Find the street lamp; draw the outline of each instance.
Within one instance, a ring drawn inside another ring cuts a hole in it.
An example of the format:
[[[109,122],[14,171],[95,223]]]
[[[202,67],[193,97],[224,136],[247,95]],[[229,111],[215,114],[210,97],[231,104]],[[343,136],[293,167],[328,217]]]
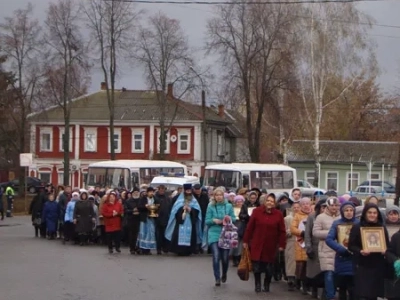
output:
[[[207,165],[207,130],[206,111],[205,92],[205,86],[204,82],[202,78],[195,69],[191,66],[190,65],[190,70],[193,71],[196,76],[200,79],[202,86],[201,97],[202,103],[202,107],[203,127],[203,153],[204,169],[204,171]]]

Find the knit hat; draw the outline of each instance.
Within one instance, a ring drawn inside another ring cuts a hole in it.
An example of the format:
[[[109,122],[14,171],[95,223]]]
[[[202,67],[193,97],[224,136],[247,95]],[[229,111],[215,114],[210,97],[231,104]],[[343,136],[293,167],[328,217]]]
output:
[[[236,195],[234,199],[234,201],[235,203],[240,202],[244,202],[245,200],[243,196],[241,195]]]
[[[77,192],[73,192],[72,195],[73,198],[79,198],[79,193]]]
[[[338,198],[334,197],[331,197],[327,199],[326,203],[328,207],[331,206],[337,205],[341,203],[339,202]]]

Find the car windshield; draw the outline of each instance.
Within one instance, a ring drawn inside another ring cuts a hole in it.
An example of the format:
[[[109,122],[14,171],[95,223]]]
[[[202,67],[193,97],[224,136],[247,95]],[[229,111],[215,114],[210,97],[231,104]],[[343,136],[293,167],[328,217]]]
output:
[[[236,171],[224,170],[217,170],[207,169],[205,172],[204,185],[207,186],[212,186],[217,187],[222,186],[229,190],[237,190],[239,187],[240,172]]]

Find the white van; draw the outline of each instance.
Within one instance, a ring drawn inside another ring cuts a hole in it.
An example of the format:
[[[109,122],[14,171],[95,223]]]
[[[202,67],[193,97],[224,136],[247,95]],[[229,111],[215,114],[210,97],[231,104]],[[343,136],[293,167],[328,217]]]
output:
[[[155,176],[151,182],[150,186],[156,188],[160,185],[164,185],[168,191],[175,191],[178,187],[182,187],[185,184],[189,183],[193,186],[196,184],[200,184],[200,181],[198,177],[194,176],[183,176],[179,177],[167,176]]]

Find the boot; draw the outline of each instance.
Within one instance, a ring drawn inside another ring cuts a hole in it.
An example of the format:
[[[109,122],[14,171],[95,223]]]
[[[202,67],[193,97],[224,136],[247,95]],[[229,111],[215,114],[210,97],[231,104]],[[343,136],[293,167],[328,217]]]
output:
[[[255,292],[257,293],[261,292],[261,273],[254,273],[255,281]]]
[[[339,288],[339,294],[338,292],[339,298],[339,300],[347,300],[347,293],[346,289],[342,288]]]
[[[288,277],[288,291],[294,291],[295,289],[295,279],[292,277]]]
[[[270,287],[271,279],[272,279],[270,275],[266,274],[264,281],[264,287],[263,291],[265,292],[269,292],[270,291]]]
[[[233,259],[233,267],[238,267],[240,260],[241,256],[234,256]]]
[[[318,288],[314,286],[313,285],[311,292],[311,297],[317,299],[318,299]]]
[[[295,281],[295,288],[298,290],[302,289],[301,288],[301,280],[297,279]]]
[[[302,281],[302,293],[303,295],[307,295],[309,290],[309,286],[307,285],[306,281]]]

